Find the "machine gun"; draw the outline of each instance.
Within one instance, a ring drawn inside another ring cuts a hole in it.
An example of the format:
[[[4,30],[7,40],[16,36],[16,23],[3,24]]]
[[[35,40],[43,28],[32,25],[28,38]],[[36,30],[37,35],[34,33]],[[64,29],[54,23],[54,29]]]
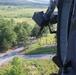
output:
[[[36,23],[40,26],[40,28],[39,32],[37,36],[39,36],[39,34],[42,34],[42,31],[44,27],[48,26],[50,31],[50,33],[56,33],[57,35],[57,51],[56,56],[54,56],[52,60],[53,60],[55,64],[59,67],[59,73],[57,74],[50,74],[53,75],[76,75],[76,0],[50,0],[50,4],[46,12],[47,13],[39,12],[35,12],[33,18]],[[52,31],[49,25],[49,23],[51,23],[50,25],[55,24],[53,23],[57,23],[57,31]],[[57,5],[58,11],[59,12],[54,12],[54,10]]]
[[[56,4],[56,2],[52,1],[51,1],[47,10],[45,14],[43,11],[39,12],[35,12],[33,18],[35,22],[39,25],[40,29],[38,34],[37,37],[41,34],[42,34],[42,31],[44,27],[48,26],[50,31],[50,33],[56,33],[56,31],[52,31],[49,25],[49,21],[51,24],[57,23],[57,19],[58,13],[57,12],[53,12],[55,8]]]

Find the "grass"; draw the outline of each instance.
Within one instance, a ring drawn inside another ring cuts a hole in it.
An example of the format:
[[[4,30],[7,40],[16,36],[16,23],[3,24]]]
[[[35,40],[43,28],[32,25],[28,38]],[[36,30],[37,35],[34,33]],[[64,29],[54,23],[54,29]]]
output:
[[[17,22],[21,22],[25,21],[33,27],[35,26],[33,25],[37,24],[32,20],[32,15],[33,17],[34,12],[40,11],[44,11],[45,13],[46,9],[47,8],[28,8],[21,6],[0,6],[0,18],[3,18],[8,20],[13,19],[17,24]]]
[[[4,18],[8,20],[12,19],[16,22],[15,23],[19,22],[20,23],[26,21],[30,26],[34,27],[35,23],[36,24],[33,20],[32,18]]]
[[[55,38],[55,35],[48,35],[47,38],[47,44],[46,41],[46,37],[42,37],[40,42],[40,39],[38,40],[34,43],[30,45],[25,47],[25,54],[31,54],[29,55],[34,54],[47,54],[56,53],[56,46],[53,46],[56,44],[55,40],[54,36]]]
[[[32,20],[32,15],[33,17],[34,12],[44,11],[44,12],[48,9],[46,8],[27,8],[23,6],[5,6],[1,5],[0,8],[0,18],[4,18],[10,20],[10,19],[14,19],[15,22],[21,22],[25,21],[33,27],[36,23]]]
[[[18,60],[16,61],[15,60],[14,66],[16,63],[17,62],[19,65],[20,61],[22,61],[22,67],[21,65],[22,71],[23,69],[25,73],[26,71],[27,75],[50,75],[52,73],[57,73],[58,71],[58,67],[51,61],[53,60],[47,59],[26,59],[22,60],[20,58],[18,62]],[[0,75],[6,75],[10,74],[11,70],[13,69],[11,68],[15,69],[12,67],[14,65],[10,64],[6,66],[5,67],[0,69]],[[17,64],[16,66],[17,68]],[[17,70],[18,70],[19,69],[17,69]],[[16,74],[16,71],[15,72]],[[12,72],[11,74],[12,75]],[[23,75],[23,74],[22,73],[22,75]]]
[[[58,70],[58,67],[52,61],[52,60],[49,59],[33,59],[33,60],[32,59],[31,60],[28,60],[28,59],[24,60],[25,65],[26,65],[27,69],[29,69],[30,66],[30,72],[35,74],[34,75],[48,75],[52,73],[57,73]],[[26,64],[27,64],[27,65]],[[29,71],[28,72],[29,72]]]
[[[0,18],[31,18],[33,16],[34,12],[39,11],[45,11],[47,9],[45,8],[28,8],[15,6],[0,6]]]
[[[33,54],[48,54],[55,53],[56,52],[56,48],[52,47],[38,47],[38,44],[36,47],[36,43],[35,45],[31,45],[33,46],[28,48],[30,49],[26,50],[26,54],[30,55]],[[34,48],[33,49],[33,47],[34,47]]]

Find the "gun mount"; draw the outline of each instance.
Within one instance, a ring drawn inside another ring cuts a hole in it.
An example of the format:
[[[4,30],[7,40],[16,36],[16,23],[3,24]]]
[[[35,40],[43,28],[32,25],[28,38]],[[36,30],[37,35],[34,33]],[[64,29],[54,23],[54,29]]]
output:
[[[50,33],[56,33],[57,35],[57,52],[55,57],[53,57],[53,60],[54,62],[60,69],[58,74],[52,74],[55,75],[76,75],[76,70],[75,72],[76,68],[76,0],[50,0],[50,3],[48,8],[46,12],[47,13],[39,12],[35,12],[33,18],[36,23],[40,26],[40,30],[38,34],[38,35],[41,34],[42,31],[45,26],[48,26],[50,31]],[[52,31],[50,27],[49,28],[49,23],[53,24],[56,23],[57,23],[57,31],[53,32]],[[58,11],[59,12],[54,12],[54,10],[57,5]]]

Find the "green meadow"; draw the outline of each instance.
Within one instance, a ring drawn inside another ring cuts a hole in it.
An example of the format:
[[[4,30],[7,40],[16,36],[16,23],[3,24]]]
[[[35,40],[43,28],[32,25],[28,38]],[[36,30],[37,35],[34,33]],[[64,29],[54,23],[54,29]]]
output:
[[[49,54],[56,53],[57,48],[56,47],[56,40],[55,36],[57,35],[53,34],[55,35],[48,34],[47,37],[41,37],[41,38],[36,40],[34,43],[30,45],[25,47],[25,54],[29,55],[28,54],[30,55],[33,54]]]
[[[34,12],[41,11],[46,11],[46,8],[28,8],[21,6],[0,6],[0,18],[31,18],[33,16]]]

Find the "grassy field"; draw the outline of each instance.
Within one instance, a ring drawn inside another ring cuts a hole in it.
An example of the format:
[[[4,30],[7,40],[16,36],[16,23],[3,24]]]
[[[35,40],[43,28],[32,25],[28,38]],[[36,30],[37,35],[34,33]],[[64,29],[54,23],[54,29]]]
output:
[[[8,20],[12,19],[16,22],[14,23],[21,22],[19,23],[24,22],[26,21],[30,26],[34,27],[35,23],[36,24],[33,20],[32,18],[4,18]]]
[[[33,27],[36,23],[32,20],[32,15],[33,17],[34,12],[40,11],[44,11],[45,13],[46,9],[47,8],[28,8],[21,6],[0,6],[0,18],[3,18],[8,20],[13,19],[17,24],[17,22],[21,22],[25,21]]]
[[[56,42],[55,35],[52,35],[50,34],[46,37],[48,38],[44,37],[41,37],[43,38],[39,39],[34,43],[30,45],[25,47],[25,54],[49,54],[57,52],[56,51]],[[46,41],[47,39],[47,43]]]
[[[21,22],[25,21],[32,26],[34,26],[36,24],[32,19],[32,17],[34,13],[35,12],[39,11],[38,12],[40,11],[44,11],[44,12],[48,9],[46,8],[28,8],[21,6],[0,6],[0,18],[8,19],[8,20],[12,19],[16,22]],[[57,9],[56,8],[56,10],[57,10]]]
[[[45,11],[47,9],[45,8],[29,8],[16,6],[0,6],[0,18],[31,18],[33,16],[34,12],[39,11]]]
[[[23,59],[23,60],[16,58],[18,59],[13,60],[13,64],[11,63],[6,66],[5,67],[0,69],[0,75],[13,75],[14,72],[14,75],[19,74],[19,75],[21,74],[16,72],[20,72],[19,71],[23,73],[23,74],[20,75],[50,75],[52,73],[57,73],[58,71],[58,67],[51,61],[53,60],[47,59]],[[23,70],[21,71],[17,69],[19,69]],[[22,62],[22,66],[21,64]],[[18,65],[17,66],[17,64],[18,64]],[[20,66],[19,67],[19,65],[20,65]],[[15,67],[14,68],[14,66],[15,66]],[[12,72],[13,72],[13,73],[12,74]]]

